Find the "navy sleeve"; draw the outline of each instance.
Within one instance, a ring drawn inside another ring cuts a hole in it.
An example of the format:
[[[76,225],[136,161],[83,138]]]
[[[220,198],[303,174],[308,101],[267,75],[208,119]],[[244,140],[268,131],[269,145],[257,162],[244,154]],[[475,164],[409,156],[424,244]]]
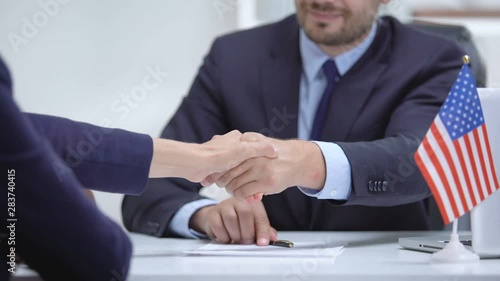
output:
[[[150,136],[141,134],[133,133],[123,130],[105,128],[52,116],[33,114],[26,114],[34,125],[39,134],[45,137],[50,143],[54,151],[64,162],[60,165],[55,162],[52,166],[54,172],[60,177],[64,174],[73,171],[83,186],[91,189],[109,192],[132,194],[141,194],[147,183],[153,152],[153,144]]]
[[[125,280],[129,267],[132,249],[131,242],[122,228],[99,211],[94,203],[82,193],[83,185],[104,190],[139,193],[146,184],[152,152],[152,142],[149,137],[118,130],[113,130],[103,136],[100,142],[94,142],[92,151],[83,155],[78,165],[68,166],[64,160],[66,147],[74,147],[78,150],[79,145],[93,141],[84,132],[93,132],[97,127],[60,118],[37,115],[27,115],[20,112],[12,98],[11,82],[7,69],[0,59],[0,130],[2,134],[0,145],[0,170],[2,175],[0,197],[1,204],[6,208],[0,214],[0,219],[3,223],[0,232],[0,279],[5,280],[11,252],[16,254],[32,268],[37,271],[44,280]],[[13,229],[15,239],[9,239],[10,235]],[[7,211],[8,202],[13,206]]]
[[[125,277],[128,271],[132,246],[126,233],[115,223],[98,210],[96,205],[82,193],[82,187],[77,178],[71,172],[58,177],[51,168],[54,163],[63,164],[59,157],[52,151],[50,144],[46,142],[40,144],[39,148],[23,158],[12,159],[6,163],[2,161],[3,171],[9,170],[14,171],[16,187],[14,191],[16,200],[16,253],[45,280],[112,280],[118,274]]]
[[[2,251],[0,261],[4,266],[12,247],[19,256],[46,280],[112,280],[116,274],[127,274],[131,254],[131,244],[125,232],[117,225],[99,211],[94,203],[82,194],[83,187],[71,171],[61,174],[54,173],[53,167],[66,165],[55,153],[50,143],[38,135],[24,114],[18,111],[10,96],[0,91],[0,127],[2,132],[7,132],[2,139],[0,147],[0,165],[2,173],[2,186],[7,187],[9,183],[7,174],[11,174],[11,180],[14,184],[11,190],[5,188],[1,191],[2,205],[7,207],[7,198],[15,198],[15,204],[11,212],[17,221],[7,222],[7,210],[1,211],[1,221],[13,225],[15,232],[14,244],[7,245],[7,238],[11,235],[6,226],[1,229],[0,245]]]

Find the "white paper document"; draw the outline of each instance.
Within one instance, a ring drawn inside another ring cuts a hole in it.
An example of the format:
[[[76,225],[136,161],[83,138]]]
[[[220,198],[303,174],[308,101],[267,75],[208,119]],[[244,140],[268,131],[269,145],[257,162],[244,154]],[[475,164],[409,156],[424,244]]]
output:
[[[293,248],[287,248],[275,246],[240,245],[234,244],[221,244],[214,242],[212,242],[197,249],[196,250],[184,251],[185,254],[192,255],[219,256],[245,256],[268,257],[272,257],[276,256],[283,257],[319,257],[328,258],[335,257],[341,254],[348,242],[338,242],[340,241],[330,242],[320,241],[318,242],[295,242]]]

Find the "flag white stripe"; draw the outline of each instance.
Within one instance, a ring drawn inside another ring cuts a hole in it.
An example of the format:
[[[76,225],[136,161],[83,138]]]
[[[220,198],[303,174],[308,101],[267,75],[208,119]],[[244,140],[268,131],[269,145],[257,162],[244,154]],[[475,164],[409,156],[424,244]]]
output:
[[[469,133],[468,133],[472,151],[473,155],[473,158],[476,165],[476,168],[480,182],[481,188],[483,191],[484,196],[486,197],[489,192],[488,192],[485,180],[485,176],[483,172],[481,162],[479,157],[478,148],[477,143],[476,145],[475,139],[473,134],[473,130]]]
[[[468,174],[476,203],[480,202],[481,201],[477,186],[476,181],[472,167],[471,162],[464,139],[465,138],[459,138],[458,141],[464,160],[466,168],[466,171],[463,171]]]
[[[450,202],[444,189],[442,183],[433,163],[429,158],[427,153],[422,144],[418,150],[420,156],[437,190],[438,194],[434,194],[434,196],[438,196],[440,197],[447,216],[449,221],[454,221],[454,215],[453,210],[450,204]]]
[[[487,146],[485,140],[486,136],[483,133],[483,129],[482,127],[479,131],[480,144],[485,162],[486,172],[488,176],[487,176],[489,183],[490,187],[494,190],[495,190],[495,183],[493,177],[493,170],[490,164],[490,160],[488,151],[487,150]],[[488,191],[488,195],[491,194],[491,191]],[[485,127],[485,124],[481,125]]]
[[[466,202],[461,202],[464,206],[466,212],[474,207],[471,198],[472,195],[469,192],[466,181],[464,175],[464,171],[462,169],[458,155],[454,145],[445,127],[440,118],[437,118],[437,122],[435,122],[436,127],[440,133],[445,143],[445,146],[448,147],[454,167],[458,176],[458,180],[460,181],[460,185],[462,189]],[[458,184],[456,187],[458,188]]]
[[[450,167],[443,152],[436,139],[434,135],[431,130],[428,136],[428,141],[430,145],[433,149],[437,158],[437,160],[441,166],[445,177],[449,185],[448,187],[444,187],[444,191],[449,190],[453,198],[449,198],[451,205],[454,202],[456,208],[457,208],[459,215],[463,214],[465,213],[463,204],[461,201],[459,194],[457,190],[457,184],[454,179],[451,171],[452,167]]]

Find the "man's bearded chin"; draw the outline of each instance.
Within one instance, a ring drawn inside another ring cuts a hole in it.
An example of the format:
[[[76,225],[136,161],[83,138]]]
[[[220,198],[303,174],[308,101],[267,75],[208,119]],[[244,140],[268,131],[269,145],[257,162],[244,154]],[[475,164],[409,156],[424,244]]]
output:
[[[304,30],[307,36],[313,41],[318,44],[330,46],[339,46],[350,45],[354,43],[364,36],[368,34],[371,29],[373,22],[365,23],[366,24],[355,26],[349,26],[349,24],[345,24],[340,30],[333,32],[327,32],[328,24],[326,23],[318,23],[311,27],[309,26],[304,26]]]

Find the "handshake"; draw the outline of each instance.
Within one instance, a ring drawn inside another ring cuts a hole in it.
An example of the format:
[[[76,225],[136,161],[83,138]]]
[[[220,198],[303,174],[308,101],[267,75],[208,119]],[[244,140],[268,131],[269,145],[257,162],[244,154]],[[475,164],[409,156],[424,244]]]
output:
[[[221,136],[214,136],[210,141],[200,144],[183,143],[164,139],[153,139],[154,148],[153,159],[150,171],[150,177],[182,177],[194,182],[200,182],[204,187],[215,183],[220,187],[224,188],[234,196],[215,205],[207,206],[197,210],[188,223],[190,228],[222,243],[235,243],[268,245],[270,240],[277,240],[276,230],[271,226],[265,209],[261,200],[264,195],[279,193],[292,186],[298,186],[320,190],[324,185],[326,175],[324,159],[320,148],[313,142],[297,140],[280,140],[269,138],[257,133],[241,133],[237,131],[233,131]]]
[[[215,183],[220,187],[224,188],[238,200],[244,200],[250,203],[261,200],[264,195],[279,193],[289,187],[298,185],[310,188],[317,189],[324,185],[324,165],[321,152],[315,143],[296,140],[279,140],[266,137],[258,133],[243,133],[235,130],[221,136],[215,136],[209,141],[202,144],[183,143],[164,139],[153,139],[154,149],[150,177],[168,177],[173,176],[185,178],[193,182],[200,182],[204,187]]]

